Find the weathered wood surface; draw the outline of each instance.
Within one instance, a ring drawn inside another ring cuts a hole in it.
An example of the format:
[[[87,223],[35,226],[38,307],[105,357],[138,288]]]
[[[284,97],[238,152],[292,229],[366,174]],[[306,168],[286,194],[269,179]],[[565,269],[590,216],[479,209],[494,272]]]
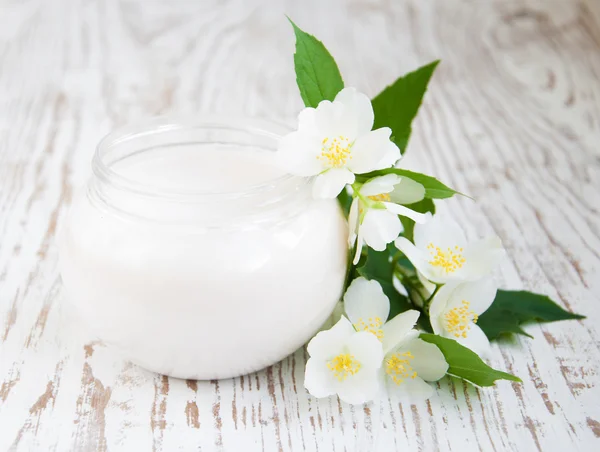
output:
[[[597,0],[477,1],[458,0],[361,2],[357,1],[248,2],[152,1],[5,1],[0,1],[0,450],[143,450],[264,451],[519,450],[596,450],[600,444],[600,308],[600,29]],[[240,112],[292,120],[301,106],[292,66],[293,35],[284,13],[324,40],[340,64],[347,83],[373,95],[401,73],[437,58],[443,59],[415,128],[407,164],[429,172],[479,200],[456,199],[445,203],[445,210],[464,224],[469,236],[495,231],[503,240],[509,256],[498,275],[504,287],[528,289],[548,294],[566,308],[588,315],[588,320],[527,327],[536,340],[517,338],[494,347],[493,366],[521,375],[524,384],[499,383],[495,388],[481,390],[450,379],[440,380],[437,397],[417,405],[401,404],[395,397],[364,407],[350,407],[333,399],[316,401],[306,394],[303,385],[304,350],[261,372],[232,380],[205,382],[183,381],[149,373],[126,362],[79,331],[61,305],[62,292],[56,269],[55,237],[75,188],[87,179],[95,144],[108,130],[143,117],[166,113]]]

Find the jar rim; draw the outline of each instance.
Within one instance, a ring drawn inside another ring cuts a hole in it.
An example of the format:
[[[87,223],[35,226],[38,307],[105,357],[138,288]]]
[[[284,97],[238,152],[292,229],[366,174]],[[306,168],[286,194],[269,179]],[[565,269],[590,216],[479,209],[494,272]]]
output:
[[[248,133],[278,140],[292,130],[290,126],[281,122],[249,116],[236,116],[213,114],[205,114],[186,117],[160,116],[118,128],[104,136],[97,145],[92,162],[92,169],[95,176],[102,181],[108,183],[112,186],[125,191],[146,197],[161,198],[182,198],[188,199],[212,197],[220,197],[235,198],[272,190],[284,184],[299,188],[309,183],[311,178],[302,177],[287,173],[275,178],[269,179],[256,184],[250,184],[242,190],[223,191],[218,192],[195,189],[186,190],[157,187],[149,183],[145,183],[123,175],[113,169],[106,161],[108,152],[114,147],[127,141],[162,133],[202,128],[206,129],[215,128]]]

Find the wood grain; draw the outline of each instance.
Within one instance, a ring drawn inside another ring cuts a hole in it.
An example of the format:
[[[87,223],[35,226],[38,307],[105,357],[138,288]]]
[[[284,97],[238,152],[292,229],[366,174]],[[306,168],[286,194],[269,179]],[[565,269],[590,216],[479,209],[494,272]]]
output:
[[[600,153],[600,26],[594,0],[499,0],[242,2],[105,0],[7,1],[0,1],[0,450],[111,450],[296,451],[487,450],[595,450],[600,444],[600,328]],[[566,308],[589,316],[586,320],[526,327],[536,339],[514,338],[495,346],[491,365],[520,375],[524,384],[501,382],[491,389],[479,389],[450,378],[440,380],[436,397],[416,405],[401,404],[395,395],[364,407],[352,407],[333,399],[314,400],[303,389],[304,349],[262,372],[230,380],[197,383],[155,375],[121,360],[117,352],[93,341],[62,306],[54,241],[74,190],[89,177],[91,156],[100,137],[117,126],[156,114],[193,114],[199,112],[239,112],[292,121],[301,107],[292,66],[293,35],[284,13],[324,41],[338,61],[347,84],[374,95],[398,75],[437,58],[442,58],[414,131],[405,165],[428,172],[478,200],[454,199],[440,207],[463,224],[470,238],[493,231],[501,237],[510,255],[497,275],[505,288],[534,290],[549,295]]]

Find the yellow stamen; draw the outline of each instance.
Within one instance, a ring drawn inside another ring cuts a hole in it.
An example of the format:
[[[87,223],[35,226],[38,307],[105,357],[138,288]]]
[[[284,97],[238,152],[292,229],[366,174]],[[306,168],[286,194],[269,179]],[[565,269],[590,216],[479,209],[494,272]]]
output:
[[[471,322],[476,323],[478,319],[478,315],[473,311],[469,309],[470,303],[467,301],[463,300],[462,305],[454,308],[445,313],[445,322],[446,330],[457,338],[465,338],[467,337]]]
[[[395,353],[385,360],[385,371],[396,384],[399,385],[404,382],[407,378],[414,379],[417,377],[417,372],[411,367],[410,362],[414,357],[410,351],[402,353]]]
[[[440,267],[447,273],[452,273],[463,266],[466,261],[462,254],[463,248],[455,245],[454,249],[448,247],[446,251],[444,251],[430,242],[427,247],[431,256],[429,264],[436,267]]]
[[[381,317],[370,317],[366,323],[362,318],[358,320],[359,321],[353,325],[357,331],[367,331],[373,334],[381,341],[383,338],[384,333],[381,327],[383,324]]]
[[[384,193],[376,195],[370,196],[367,197],[374,201],[384,202],[388,202],[391,201],[391,198],[389,193]]]
[[[354,375],[360,370],[361,366],[360,362],[357,361],[353,355],[347,354],[340,354],[335,357],[331,360],[327,362],[327,367],[333,372],[335,377],[340,381],[344,381],[349,375]]]
[[[340,135],[339,137],[331,138],[327,137],[322,140],[322,149],[321,154],[316,157],[317,159],[325,162],[328,167],[335,168],[340,168],[346,165],[348,160],[352,159],[351,150],[351,144],[348,138]]]

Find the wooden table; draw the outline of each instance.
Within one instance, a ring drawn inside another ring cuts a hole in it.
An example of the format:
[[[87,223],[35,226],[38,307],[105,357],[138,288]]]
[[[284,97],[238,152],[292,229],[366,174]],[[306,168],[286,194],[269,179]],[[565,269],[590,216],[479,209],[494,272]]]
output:
[[[299,451],[486,450],[597,450],[600,445],[600,308],[600,2],[594,0],[480,1],[340,1],[265,2],[137,1],[0,1],[0,451],[106,450]],[[520,375],[524,384],[501,382],[491,389],[479,389],[449,378],[440,380],[435,398],[416,405],[402,404],[395,396],[366,406],[348,406],[335,399],[314,400],[303,390],[304,349],[264,371],[231,380],[203,382],[185,381],[153,374],[123,361],[116,352],[92,340],[62,305],[62,288],[56,269],[55,237],[76,188],[87,179],[96,142],[112,128],[152,115],[206,112],[238,112],[293,121],[301,106],[292,66],[293,33],[284,13],[324,41],[338,61],[347,84],[373,95],[400,74],[437,58],[442,59],[415,127],[406,165],[428,172],[478,200],[457,199],[444,203],[442,209],[463,223],[470,237],[495,232],[501,237],[509,253],[498,274],[503,287],[545,292],[567,309],[587,315],[587,320],[526,327],[536,340],[517,337],[495,346],[491,365]]]

